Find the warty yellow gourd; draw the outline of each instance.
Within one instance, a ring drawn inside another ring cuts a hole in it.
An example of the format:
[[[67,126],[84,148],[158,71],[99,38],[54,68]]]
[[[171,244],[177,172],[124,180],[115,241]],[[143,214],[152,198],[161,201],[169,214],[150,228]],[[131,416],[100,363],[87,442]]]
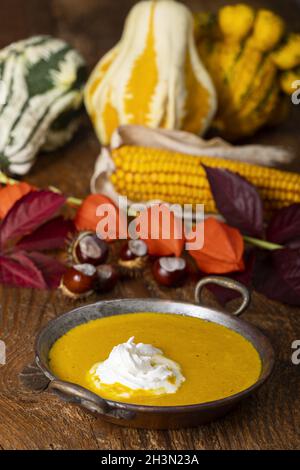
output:
[[[278,121],[280,117],[285,115],[288,105],[288,99],[283,93],[289,94],[296,90],[292,88],[292,80],[300,79],[298,66],[300,65],[300,34],[286,34],[285,25],[281,17],[269,10],[264,9],[256,10],[245,4],[221,7],[217,15],[210,13],[201,13],[195,16],[198,51],[212,77],[218,93],[218,111],[213,124],[226,139],[233,140],[253,134],[261,127]],[[286,74],[281,79],[282,71],[292,71],[292,74]]]

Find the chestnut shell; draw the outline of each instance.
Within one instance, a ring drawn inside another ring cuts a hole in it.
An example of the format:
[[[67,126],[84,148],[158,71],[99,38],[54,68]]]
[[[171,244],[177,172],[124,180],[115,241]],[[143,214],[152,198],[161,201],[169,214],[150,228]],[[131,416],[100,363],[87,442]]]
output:
[[[109,248],[107,242],[98,238],[96,234],[92,232],[81,232],[77,237],[73,243],[71,249],[71,253],[73,262],[77,264],[84,263],[90,264],[96,266],[105,263],[108,257],[109,253]]]

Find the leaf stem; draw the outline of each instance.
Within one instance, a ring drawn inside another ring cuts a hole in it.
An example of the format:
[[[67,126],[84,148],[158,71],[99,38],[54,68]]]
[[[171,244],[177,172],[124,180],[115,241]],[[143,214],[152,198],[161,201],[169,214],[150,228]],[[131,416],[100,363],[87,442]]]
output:
[[[81,199],[73,197],[69,197],[68,199],[67,197],[67,204],[71,205],[72,206],[81,206],[83,202]]]
[[[261,248],[268,250],[275,250],[282,249],[285,248],[281,245],[272,243],[265,240],[257,239],[252,237],[246,236],[244,236],[244,240],[248,243],[258,247]]]
[[[11,185],[18,183],[20,182],[16,180],[8,177],[7,176],[7,175],[1,171],[0,172],[0,184]],[[73,197],[69,197],[66,201],[68,205],[73,206],[79,206],[83,203],[82,199],[77,198]],[[51,191],[55,193],[62,194],[62,191],[57,188],[53,186],[49,186],[48,189]]]
[[[79,206],[82,204],[83,200],[78,198],[72,197],[68,197],[66,201],[68,205],[75,206]],[[55,193],[61,194],[63,192],[57,188],[53,186],[49,186],[49,190]]]
[[[284,248],[282,245],[272,243],[265,240],[258,239],[253,237],[244,236],[244,240],[248,243],[254,246],[268,250],[276,250]],[[8,177],[2,172],[0,170],[0,184],[14,184],[19,182]],[[67,200],[67,204],[71,206],[76,206],[76,207],[81,205],[83,201],[81,199],[73,197],[69,197]],[[62,192],[57,188],[53,186],[49,186],[49,190],[53,192],[61,194]]]
[[[0,172],[0,182],[1,184],[5,184],[5,185],[9,184],[13,185],[14,184],[19,182],[6,176],[6,174],[1,171]]]

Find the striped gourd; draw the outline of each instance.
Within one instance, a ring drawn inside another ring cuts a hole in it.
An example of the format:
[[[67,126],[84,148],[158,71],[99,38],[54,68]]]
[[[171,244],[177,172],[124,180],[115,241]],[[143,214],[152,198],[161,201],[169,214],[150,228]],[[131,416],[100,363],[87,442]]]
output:
[[[82,102],[82,92],[85,79],[85,64],[80,54],[64,41],[46,36],[37,36],[26,40],[14,43],[0,51],[0,80],[2,92],[2,99],[0,103],[0,167],[12,173],[23,175],[29,171],[39,150],[53,150],[64,144],[71,139],[79,124],[79,113]]]
[[[265,204],[266,209],[271,211],[296,202],[300,204],[300,175],[295,173],[287,172],[232,160],[212,157],[202,157],[178,153],[162,149],[135,146],[122,146],[111,151],[113,161],[115,169],[110,176],[110,180],[117,192],[135,202],[144,202],[152,200],[160,200],[174,204],[205,204],[206,212],[216,212],[216,208],[203,165],[210,167],[227,169],[244,177],[258,188]]]
[[[287,99],[285,95],[292,92],[291,81],[295,74],[285,74],[285,79],[281,80],[282,70],[295,70],[300,63],[300,35],[294,34],[286,37],[284,21],[272,11],[262,9],[256,11],[245,3],[221,8],[216,16],[201,13],[196,18],[196,35],[199,53],[213,80],[217,90],[219,103],[217,115],[214,124],[226,138],[232,140],[252,134],[264,125],[278,121],[278,116],[283,116],[286,109]]]
[[[89,79],[85,91],[85,104],[101,143],[106,145],[110,142],[112,134],[119,125],[130,124],[143,125],[152,128],[181,129],[198,134],[203,134],[209,126],[216,109],[216,93],[210,77],[198,56],[193,34],[193,17],[188,8],[181,3],[173,0],[149,0],[138,2],[129,13],[120,42],[100,60]]]

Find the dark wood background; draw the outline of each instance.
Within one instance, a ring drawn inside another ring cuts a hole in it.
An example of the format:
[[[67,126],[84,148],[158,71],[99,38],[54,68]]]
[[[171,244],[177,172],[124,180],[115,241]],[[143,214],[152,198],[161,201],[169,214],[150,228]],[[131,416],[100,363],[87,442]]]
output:
[[[33,346],[37,332],[51,319],[74,306],[57,292],[52,293],[0,287],[0,338],[6,342],[8,358],[7,366],[0,367],[0,449],[300,449],[299,422],[300,368],[291,363],[291,344],[296,339],[300,339],[300,309],[290,308],[268,300],[254,292],[252,305],[244,317],[267,333],[277,351],[277,362],[272,379],[252,398],[240,405],[238,409],[222,420],[199,428],[180,431],[155,432],[124,429],[103,423],[79,409],[66,405],[48,393],[37,394],[27,389],[20,380],[19,375],[25,365],[33,361]],[[120,36],[124,19],[130,7],[137,2],[130,0],[0,0],[0,47],[34,34],[47,33],[61,37],[69,41],[81,51],[91,68],[101,56],[113,45]],[[42,156],[27,180],[41,187],[53,184],[69,194],[80,197],[89,192],[89,182],[96,156],[99,152],[99,145],[87,120],[85,126],[72,143],[63,150],[47,156]],[[294,108],[288,122],[279,128],[261,132],[255,137],[256,142],[273,143],[290,147],[298,157],[292,167],[300,170],[299,109]],[[161,296],[167,298],[179,298],[192,301],[192,286],[184,291],[167,292],[135,281],[120,284],[111,297]],[[300,13],[295,0],[249,1],[255,6],[263,5],[271,7],[285,17],[291,28],[298,28]],[[222,4],[236,2],[190,0],[184,2],[195,10],[208,7],[215,9]]]

